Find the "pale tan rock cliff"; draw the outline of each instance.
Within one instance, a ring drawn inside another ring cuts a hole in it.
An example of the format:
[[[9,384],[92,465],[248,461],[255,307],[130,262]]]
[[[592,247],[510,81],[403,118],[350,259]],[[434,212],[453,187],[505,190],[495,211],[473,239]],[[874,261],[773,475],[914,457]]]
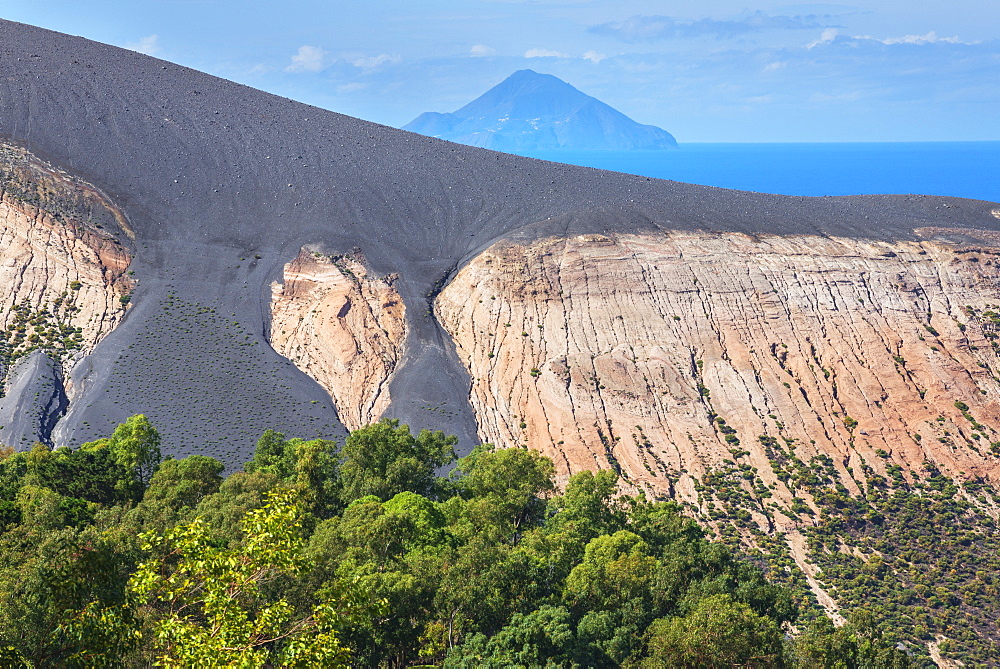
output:
[[[356,429],[378,419],[389,404],[389,382],[400,358],[406,333],[404,304],[388,279],[369,277],[362,261],[348,257],[332,258],[303,249],[293,261],[285,266],[283,282],[272,285],[272,316],[270,341],[275,350],[293,361],[330,393],[342,421],[351,429]]]
[[[108,235],[69,219],[60,219],[45,209],[23,202],[5,193],[0,196],[0,327],[6,332],[5,341],[13,341],[18,306],[35,314],[46,311],[49,315],[42,326],[46,331],[57,325],[81,329],[74,351],[88,352],[119,323],[127,308],[120,298],[131,290],[132,283],[125,273],[130,261],[128,252]],[[18,349],[31,345],[29,337],[46,337],[30,324]]]
[[[436,315],[452,336],[472,378],[471,397],[483,440],[503,445],[528,444],[553,457],[562,475],[585,469],[616,467],[634,487],[696,501],[695,480],[740,449],[785,506],[793,494],[776,479],[759,435],[791,439],[803,461],[816,454],[831,455],[844,483],[856,493],[863,484],[862,461],[882,474],[891,462],[913,471],[929,460],[951,476],[1000,479],[1000,459],[991,450],[990,442],[1000,442],[1000,362],[996,350],[1000,305],[1000,242],[985,234],[977,241],[948,230],[923,229],[924,241],[888,242],[820,237],[671,232],[657,236],[584,236],[539,241],[528,246],[499,243],[463,267],[436,300]]]

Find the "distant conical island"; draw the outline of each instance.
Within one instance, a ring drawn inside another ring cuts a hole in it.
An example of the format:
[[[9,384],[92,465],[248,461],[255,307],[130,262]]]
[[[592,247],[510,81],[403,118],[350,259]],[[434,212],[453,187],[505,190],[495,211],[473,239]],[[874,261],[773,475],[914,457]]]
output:
[[[453,113],[425,112],[402,129],[468,145],[503,151],[521,151],[543,149],[653,150],[677,148],[677,142],[670,133],[658,127],[640,124],[606,104],[580,91],[557,77],[524,69],[516,72],[478,98]]]

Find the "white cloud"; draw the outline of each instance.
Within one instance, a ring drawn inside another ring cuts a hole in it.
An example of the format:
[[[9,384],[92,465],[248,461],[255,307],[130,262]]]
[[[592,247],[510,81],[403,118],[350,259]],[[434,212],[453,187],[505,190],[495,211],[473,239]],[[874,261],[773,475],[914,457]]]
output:
[[[568,58],[568,54],[553,50],[538,48],[534,48],[526,51],[524,55],[525,58],[540,58],[545,57]]]
[[[806,45],[806,48],[812,49],[813,48],[820,45],[829,43],[834,41],[834,39],[838,36],[839,32],[836,28],[828,28],[823,30],[819,38]]]
[[[359,68],[371,70],[386,64],[397,64],[402,62],[402,57],[398,55],[383,54],[375,56],[358,58],[350,61],[352,65]]]
[[[153,34],[148,36],[143,37],[136,42],[126,44],[124,48],[137,52],[152,56],[160,52],[159,38],[157,34]]]
[[[892,37],[881,39],[870,34],[847,36],[841,36],[836,28],[829,28],[824,30],[819,38],[807,44],[806,48],[811,49],[817,46],[831,43],[839,37],[853,42],[865,41],[874,42],[890,46],[897,45],[923,45],[940,43],[945,44],[955,44],[970,45],[977,44],[977,42],[966,42],[956,36],[948,37],[938,37],[935,31],[931,31],[923,35],[910,34],[899,37]]]
[[[872,10],[865,10],[857,6],[842,4],[818,3],[808,2],[786,5],[775,8],[773,12],[783,15],[792,15],[830,17],[863,14],[872,14]]]
[[[705,18],[694,20],[679,20],[669,16],[657,15],[634,15],[621,22],[606,23],[589,27],[588,31],[629,42],[709,36],[720,38],[736,38],[747,34],[759,32],[810,29],[829,26],[829,24],[813,14],[801,16],[769,15],[759,10],[741,18],[733,20],[719,20]]]
[[[924,35],[916,35],[910,34],[902,37],[888,38],[879,41],[886,45],[903,44],[927,44],[940,42],[956,44],[969,44],[959,39],[957,36],[949,37],[937,37],[936,31],[931,31]]]
[[[484,44],[477,44],[471,47],[469,55],[473,57],[486,57],[496,54],[496,49]]]
[[[606,54],[599,53],[593,50],[589,50],[582,55],[582,59],[588,60],[594,63],[598,63],[607,58]]]
[[[298,52],[291,58],[292,64],[286,67],[284,71],[293,72],[318,72],[323,69],[326,52],[321,48],[307,45],[299,46]]]
[[[779,70],[784,68],[788,66],[788,61],[775,61],[768,64],[763,68],[763,72],[771,72]]]

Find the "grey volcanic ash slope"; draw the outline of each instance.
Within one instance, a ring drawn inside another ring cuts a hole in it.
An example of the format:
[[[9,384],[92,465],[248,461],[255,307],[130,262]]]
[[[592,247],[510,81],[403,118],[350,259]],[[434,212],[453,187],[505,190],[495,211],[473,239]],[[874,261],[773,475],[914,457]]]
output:
[[[990,203],[910,196],[806,199],[728,191],[542,162],[444,142],[317,109],[131,52],[11,22],[0,22],[0,139],[88,184],[114,204],[134,237],[117,236],[129,251],[135,284],[126,318],[81,361],[67,361],[69,409],[51,436],[56,443],[74,443],[100,436],[133,412],[149,414],[176,453],[205,452],[239,464],[259,431],[271,426],[299,436],[342,434],[344,426],[385,414],[417,426],[458,433],[467,448],[481,436],[509,437],[521,422],[542,430],[523,388],[494,407],[499,418],[483,421],[484,368],[477,362],[481,343],[460,336],[467,323],[453,289],[437,297],[459,267],[478,268],[490,246],[569,240],[581,235],[659,240],[680,230],[700,234],[881,240],[888,245],[922,240],[916,229],[934,229],[960,244],[980,238],[962,231],[1000,229]],[[508,283],[478,298],[486,303],[518,296],[520,310],[542,298],[536,288]],[[598,431],[588,424],[574,443],[564,428],[545,446],[557,454],[577,447],[593,452]],[[525,375],[540,364],[511,348],[487,358]],[[628,270],[628,281],[641,280],[645,264],[659,266],[659,250]],[[572,354],[600,356],[591,346],[628,346],[624,341],[576,344]],[[710,262],[754,262],[753,252],[727,256],[716,248]],[[605,295],[639,285],[614,286],[615,263],[609,265]],[[558,338],[530,355],[558,358]],[[772,241],[771,258],[800,253]],[[587,466],[587,458],[570,455],[566,467]],[[710,459],[725,443],[698,447]],[[695,300],[684,309],[706,309],[711,300]],[[698,297],[700,289],[678,285],[675,290]],[[575,402],[573,391],[550,411]],[[351,407],[351,385],[363,385]],[[608,463],[603,449],[590,464]],[[489,326],[507,328],[504,315]],[[691,355],[680,343],[672,355]],[[787,413],[805,410],[789,400]],[[778,293],[793,288],[776,281]]]

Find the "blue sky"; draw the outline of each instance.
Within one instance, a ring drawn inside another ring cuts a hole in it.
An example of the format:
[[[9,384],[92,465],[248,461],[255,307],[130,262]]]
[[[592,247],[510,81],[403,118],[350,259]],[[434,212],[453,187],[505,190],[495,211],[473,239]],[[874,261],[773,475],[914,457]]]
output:
[[[424,111],[453,111],[518,69],[528,68],[556,75],[640,121],[666,128],[682,142],[1000,140],[1000,0],[869,0],[845,4],[704,0],[700,3],[623,0],[411,0],[244,2],[221,0],[0,0],[0,16],[137,50],[328,109],[395,126],[403,125]]]

